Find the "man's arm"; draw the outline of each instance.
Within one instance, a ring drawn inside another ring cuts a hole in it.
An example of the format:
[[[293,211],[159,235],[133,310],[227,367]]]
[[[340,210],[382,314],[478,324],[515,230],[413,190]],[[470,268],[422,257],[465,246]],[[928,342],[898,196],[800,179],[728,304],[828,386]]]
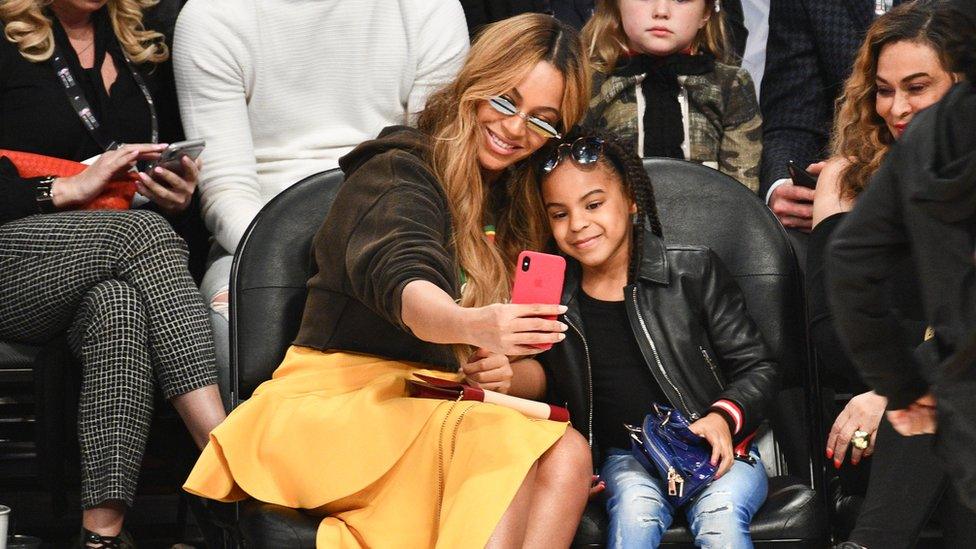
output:
[[[766,63],[760,93],[763,122],[763,150],[760,174],[760,195],[771,207],[784,226],[809,230],[812,210],[813,191],[792,185],[788,178],[787,161],[794,160],[799,166],[806,166],[821,159],[827,140],[832,111],[824,93],[826,82],[820,67],[819,56],[813,28],[804,0],[777,0],[770,5]]]
[[[230,27],[230,21],[240,21],[242,13],[230,18],[204,0],[187,3],[177,22],[174,41],[174,68],[183,124],[188,137],[206,139],[207,147],[201,155],[204,165],[199,182],[202,214],[208,228],[222,247],[233,254],[247,227],[264,204],[259,187],[246,99],[247,71],[251,64],[241,34]]]
[[[761,171],[762,186],[761,191],[764,195],[774,182],[788,177],[786,164],[789,159],[802,166],[821,160],[832,117],[831,105],[823,93],[827,85],[820,67],[819,53],[814,38],[814,31],[804,0],[777,0],[770,4],[766,65],[761,88],[761,109],[763,117],[764,147]]]
[[[912,357],[914,347],[903,333],[899,319],[890,306],[884,283],[900,260],[910,253],[908,237],[903,221],[899,183],[895,165],[897,153],[892,151],[865,191],[858,199],[856,206],[838,228],[827,253],[827,278],[829,294],[838,334],[864,381],[879,394],[888,398],[891,410],[905,408],[928,390],[927,384],[920,374]]]
[[[417,66],[413,86],[410,91],[406,110],[409,118],[405,123],[411,122],[424,107],[429,95],[448,83],[454,80],[466,57],[469,47],[468,31],[463,11],[457,1],[425,0],[422,21],[416,35],[419,48]]]

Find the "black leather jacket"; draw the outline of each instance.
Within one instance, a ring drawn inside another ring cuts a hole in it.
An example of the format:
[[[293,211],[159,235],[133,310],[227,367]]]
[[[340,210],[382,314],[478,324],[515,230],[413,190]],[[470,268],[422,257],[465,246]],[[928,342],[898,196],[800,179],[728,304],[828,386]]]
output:
[[[736,442],[752,434],[763,420],[765,407],[777,391],[778,367],[772,352],[748,313],[739,287],[713,251],[702,246],[669,246],[648,230],[643,239],[644,249],[637,282],[624,288],[627,313],[633,334],[652,374],[672,404],[693,421],[703,416],[716,401],[724,399],[733,402],[743,414],[741,426],[733,435]],[[592,377],[589,353],[577,296],[580,286],[581,271],[578,263],[569,259],[562,299],[568,310],[561,319],[570,326],[565,340],[540,357],[546,372],[548,393],[551,401],[569,408],[574,427],[590,440],[592,447]]]

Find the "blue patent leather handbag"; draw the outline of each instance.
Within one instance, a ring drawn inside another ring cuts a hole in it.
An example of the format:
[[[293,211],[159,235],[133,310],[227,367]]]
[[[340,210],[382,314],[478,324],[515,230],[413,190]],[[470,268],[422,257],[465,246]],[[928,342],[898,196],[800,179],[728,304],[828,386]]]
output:
[[[630,433],[633,455],[648,471],[667,482],[667,496],[675,507],[679,507],[697,495],[712,482],[718,468],[710,464],[711,450],[705,441],[689,429],[690,424],[680,411],[661,404],[655,404],[653,412],[645,416],[642,427],[626,426]]]

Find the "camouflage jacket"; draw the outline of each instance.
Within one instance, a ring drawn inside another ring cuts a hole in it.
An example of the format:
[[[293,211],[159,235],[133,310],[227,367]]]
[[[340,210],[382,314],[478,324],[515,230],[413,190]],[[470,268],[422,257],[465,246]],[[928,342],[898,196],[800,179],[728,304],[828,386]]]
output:
[[[759,166],[762,149],[761,117],[751,78],[745,69],[716,62],[714,71],[698,75],[686,75],[677,77],[682,92],[679,96],[683,116],[685,141],[682,146],[686,159],[712,167],[735,178],[754,192],[759,190]],[[642,125],[644,102],[641,86],[644,75],[629,76],[605,75],[597,72],[594,79],[593,94],[585,124],[611,132],[633,144],[636,151],[642,155],[644,129]]]

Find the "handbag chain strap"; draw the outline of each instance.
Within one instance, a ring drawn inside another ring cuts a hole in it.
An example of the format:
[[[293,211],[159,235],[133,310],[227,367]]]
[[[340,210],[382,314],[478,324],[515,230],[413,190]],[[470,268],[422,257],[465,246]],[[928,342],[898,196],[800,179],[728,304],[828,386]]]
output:
[[[461,402],[463,396],[463,392],[456,400],[452,401],[445,415],[440,428],[438,443],[438,457],[437,461],[438,469],[438,488],[437,507],[439,516],[443,501],[445,482],[444,434],[447,423],[456,406]],[[455,451],[458,432],[461,423],[466,413],[476,404],[472,403],[458,414],[452,432],[450,450],[450,456],[446,459],[452,459]]]

